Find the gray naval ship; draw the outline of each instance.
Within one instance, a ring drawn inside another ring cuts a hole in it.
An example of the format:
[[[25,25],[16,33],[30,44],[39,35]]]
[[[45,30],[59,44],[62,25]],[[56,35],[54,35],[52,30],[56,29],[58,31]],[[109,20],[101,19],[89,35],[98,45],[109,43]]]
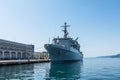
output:
[[[52,41],[52,44],[45,44],[44,46],[47,51],[48,51],[51,61],[52,62],[63,62],[74,61],[78,61],[83,60],[83,55],[81,51],[80,50],[80,46],[78,42],[77,41],[78,38],[75,39],[75,40],[69,37],[68,36],[67,26],[68,27],[70,26],[68,25],[67,24],[65,21],[64,26],[60,26],[64,28],[64,30],[62,30],[64,33],[64,37],[63,38],[59,38],[58,36],[58,38],[54,38]]]

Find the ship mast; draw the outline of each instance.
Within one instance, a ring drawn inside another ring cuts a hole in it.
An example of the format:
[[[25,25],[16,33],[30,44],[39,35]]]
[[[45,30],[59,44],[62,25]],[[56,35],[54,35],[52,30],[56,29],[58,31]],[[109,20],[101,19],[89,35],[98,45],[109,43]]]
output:
[[[64,27],[64,30],[62,30],[64,33],[64,38],[67,38],[68,32],[67,31],[67,27],[71,26],[69,24],[68,26],[66,22],[63,24],[65,25],[60,27]]]

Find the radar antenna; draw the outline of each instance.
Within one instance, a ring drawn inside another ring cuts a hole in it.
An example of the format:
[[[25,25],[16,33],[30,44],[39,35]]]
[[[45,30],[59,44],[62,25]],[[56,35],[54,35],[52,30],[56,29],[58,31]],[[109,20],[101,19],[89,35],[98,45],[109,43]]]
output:
[[[67,27],[70,27],[70,25],[67,25],[66,21],[64,24],[65,25],[60,27],[64,27],[64,30],[62,30],[64,33],[64,38],[67,38],[68,32],[67,31]]]

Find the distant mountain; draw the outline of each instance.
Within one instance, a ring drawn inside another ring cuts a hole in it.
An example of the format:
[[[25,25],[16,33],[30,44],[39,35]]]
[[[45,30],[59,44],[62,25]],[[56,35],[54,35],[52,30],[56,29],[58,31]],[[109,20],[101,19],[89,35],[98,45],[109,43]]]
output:
[[[116,55],[104,56],[100,56],[97,58],[120,58],[120,54],[116,54]]]

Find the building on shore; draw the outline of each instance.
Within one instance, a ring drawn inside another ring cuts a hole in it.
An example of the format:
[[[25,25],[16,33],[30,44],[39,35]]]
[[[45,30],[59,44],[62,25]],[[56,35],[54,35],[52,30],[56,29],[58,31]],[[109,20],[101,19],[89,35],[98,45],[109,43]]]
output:
[[[42,51],[44,52],[34,52],[34,58],[37,59],[49,59],[49,55],[48,52]]]
[[[10,41],[5,40],[1,39],[0,40],[0,59],[6,60],[7,59],[28,59],[33,58],[34,49],[34,45],[23,44],[21,43]]]

